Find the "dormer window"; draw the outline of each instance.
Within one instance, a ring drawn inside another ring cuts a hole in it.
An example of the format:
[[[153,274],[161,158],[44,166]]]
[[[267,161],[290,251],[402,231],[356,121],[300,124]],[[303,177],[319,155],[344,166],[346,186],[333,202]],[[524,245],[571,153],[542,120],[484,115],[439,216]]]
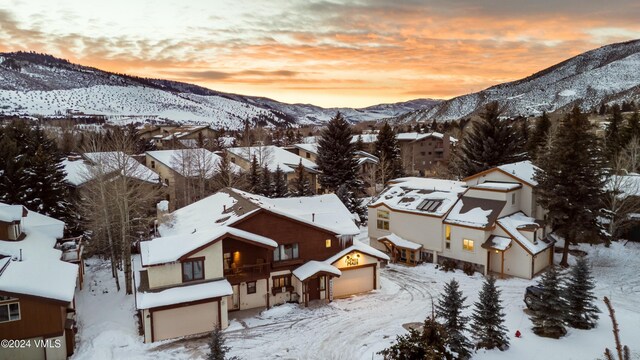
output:
[[[187,282],[191,281],[202,280],[204,279],[204,259],[197,259],[189,260],[182,262],[182,276],[183,282]]]

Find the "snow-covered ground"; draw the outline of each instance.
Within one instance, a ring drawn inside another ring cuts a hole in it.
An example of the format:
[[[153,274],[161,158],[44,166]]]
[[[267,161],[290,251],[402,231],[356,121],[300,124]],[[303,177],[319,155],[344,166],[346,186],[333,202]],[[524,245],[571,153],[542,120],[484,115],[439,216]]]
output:
[[[247,359],[363,359],[381,358],[375,354],[393,342],[397,334],[407,333],[402,324],[422,321],[431,311],[431,299],[437,298],[446,282],[453,278],[459,281],[469,304],[475,302],[482,283],[481,275],[470,277],[461,272],[445,273],[428,264],[412,268],[390,264],[380,272],[382,289],[369,294],[335,301],[329,305],[306,308],[291,304],[275,307],[255,315],[232,321],[229,328],[225,331],[232,354]],[[207,350],[206,338],[166,341],[153,344],[143,344],[142,339],[137,333],[133,297],[115,292],[108,265],[92,259],[87,267],[86,288],[77,295],[80,328],[78,345],[74,359],[180,359],[203,358]],[[498,280],[506,313],[506,323],[512,338],[509,351],[478,351],[473,359],[563,359],[567,360],[602,359],[605,346],[614,349],[611,323],[607,313],[603,312],[597,328],[589,331],[570,329],[567,336],[559,340],[541,338],[531,332],[531,322],[524,310],[523,294],[525,287],[536,282],[520,279]],[[597,282],[597,297],[607,296],[612,300],[620,327],[622,343],[630,346],[633,359],[640,359],[640,277],[637,272],[640,267],[640,244],[629,243],[625,247],[617,243],[608,249],[601,246],[581,246],[589,255]],[[522,338],[513,338],[516,329],[522,332]],[[597,304],[605,311],[602,301]]]

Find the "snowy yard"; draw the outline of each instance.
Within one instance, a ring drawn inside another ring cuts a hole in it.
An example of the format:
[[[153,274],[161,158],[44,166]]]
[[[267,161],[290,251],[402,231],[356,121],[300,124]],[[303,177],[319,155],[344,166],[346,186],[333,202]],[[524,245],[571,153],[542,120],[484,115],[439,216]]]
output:
[[[381,270],[381,290],[365,295],[335,301],[329,305],[304,308],[297,305],[283,305],[262,312],[258,315],[231,322],[229,328],[225,331],[232,354],[247,359],[364,359],[381,358],[376,353],[389,345],[397,334],[406,333],[403,324],[422,321],[431,311],[431,299],[439,295],[445,282],[455,277],[459,282],[470,306],[475,301],[482,282],[480,274],[470,277],[461,272],[445,273],[428,264],[413,268],[391,265]],[[73,359],[178,359],[203,358],[207,350],[206,338],[169,341],[143,345],[141,336],[137,335],[137,325],[134,315],[134,298],[115,291],[108,265],[92,259],[87,262],[86,288],[77,294],[79,317],[79,342]],[[567,336],[559,340],[541,338],[531,333],[531,323],[524,311],[523,295],[525,287],[536,282],[519,279],[498,280],[507,317],[506,324],[512,338],[509,351],[479,351],[473,359],[564,359],[568,360],[601,359],[605,347],[614,348],[611,323],[607,314],[603,313],[596,329],[587,331],[570,329]],[[600,299],[606,295],[612,300],[620,326],[622,343],[630,346],[633,359],[640,359],[640,274],[640,244],[630,243],[625,247],[615,243],[612,248],[581,246],[589,254],[597,284],[596,294]],[[516,330],[520,330],[523,335],[520,339],[512,337]],[[597,305],[604,311],[605,305],[600,301]]]

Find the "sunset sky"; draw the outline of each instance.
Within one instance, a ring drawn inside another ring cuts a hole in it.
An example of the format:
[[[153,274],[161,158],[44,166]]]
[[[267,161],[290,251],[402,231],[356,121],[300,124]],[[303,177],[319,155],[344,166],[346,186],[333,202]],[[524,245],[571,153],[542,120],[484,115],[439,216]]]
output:
[[[323,106],[346,106],[355,107],[420,98],[448,98],[479,90],[495,84],[523,77],[584,51],[614,42],[640,38],[640,0],[589,1],[585,0],[553,1],[539,0],[331,1],[288,0],[252,1],[200,0],[178,1],[156,0],[1,0],[0,5],[0,51],[35,50],[106,70],[190,82],[220,91],[270,97],[280,101],[310,103]]]

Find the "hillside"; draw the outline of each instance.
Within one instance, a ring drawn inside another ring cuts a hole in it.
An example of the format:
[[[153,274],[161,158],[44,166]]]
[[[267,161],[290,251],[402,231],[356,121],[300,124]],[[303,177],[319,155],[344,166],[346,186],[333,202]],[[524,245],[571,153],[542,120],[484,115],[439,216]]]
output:
[[[326,122],[339,110],[352,122],[374,120],[396,116],[435,104],[438,100],[420,99],[394,104],[378,105],[362,109],[342,108],[324,108],[307,104],[287,104],[265,98],[222,93],[191,84],[165,80],[143,78],[113,73],[75,64],[44,54],[19,52],[0,54],[0,113],[7,114],[62,116],[69,113],[142,118],[190,123],[199,123],[232,129],[239,129],[247,119],[254,123],[270,124],[277,126],[319,124]]]
[[[579,55],[543,70],[523,79],[494,86],[479,92],[457,97],[440,103],[432,107],[418,110],[398,117],[399,121],[452,120],[474,115],[486,104],[492,101],[498,101],[505,106],[507,116],[528,115],[536,115],[544,111],[550,112],[558,110],[563,111],[577,104],[584,110],[589,110],[603,103],[640,100],[640,39],[621,43],[611,44]]]

